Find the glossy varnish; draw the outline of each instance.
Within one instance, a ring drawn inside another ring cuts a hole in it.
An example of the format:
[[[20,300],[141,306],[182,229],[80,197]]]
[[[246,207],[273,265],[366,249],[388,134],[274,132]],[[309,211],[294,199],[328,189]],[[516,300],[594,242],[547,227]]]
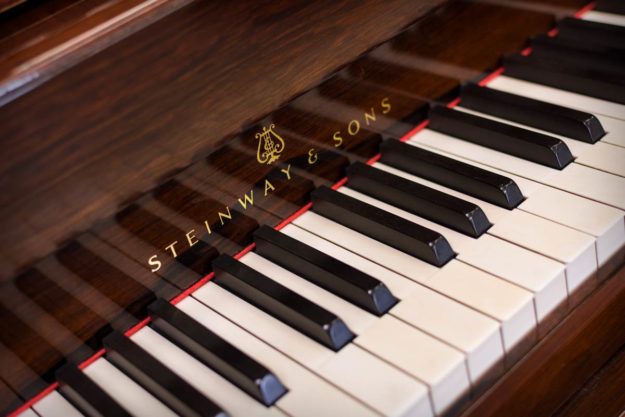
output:
[[[473,80],[496,67],[502,54],[523,48],[528,37],[550,30],[554,16],[525,9],[466,2],[435,8],[442,1],[398,1],[390,2],[241,3],[234,5],[193,2],[86,59],[73,61],[71,67],[35,88],[5,97],[0,113],[1,158],[0,175],[0,274],[2,285],[0,332],[3,365],[0,369],[0,410],[8,410],[53,381],[54,370],[67,361],[79,363],[101,347],[101,338],[113,329],[124,331],[147,316],[146,307],[159,297],[170,299],[211,271],[211,262],[219,255],[233,255],[252,242],[252,235],[259,225],[275,226],[310,200],[310,193],[318,186],[330,185],[344,177],[347,165],[376,156],[381,139],[402,135],[426,117],[428,102],[452,97],[462,81]],[[48,26],[38,23],[18,36],[33,43],[21,52],[10,49],[8,39],[19,37],[9,28],[2,33],[1,52],[23,58],[46,45],[33,40]],[[259,160],[259,134],[269,126],[286,143],[271,165]],[[66,20],[80,27],[79,11],[75,7]],[[254,204],[245,201],[253,190]],[[428,15],[402,31],[427,11]],[[69,35],[66,29],[50,37]]]

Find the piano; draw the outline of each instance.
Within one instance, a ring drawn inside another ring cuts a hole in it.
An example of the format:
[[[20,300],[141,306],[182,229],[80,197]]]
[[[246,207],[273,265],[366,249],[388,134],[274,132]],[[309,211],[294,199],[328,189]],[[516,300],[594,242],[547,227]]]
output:
[[[618,417],[625,408],[625,6],[620,0],[439,0],[345,1],[53,0],[4,0],[0,2],[0,317],[0,414],[13,417],[172,416],[454,416]]]

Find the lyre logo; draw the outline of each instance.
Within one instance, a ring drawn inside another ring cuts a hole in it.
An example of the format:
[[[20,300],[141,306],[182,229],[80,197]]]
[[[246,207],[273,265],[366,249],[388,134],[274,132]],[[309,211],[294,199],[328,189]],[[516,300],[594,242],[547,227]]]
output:
[[[256,133],[254,138],[258,139],[257,161],[262,164],[271,164],[280,158],[280,153],[285,149],[285,143],[282,137],[274,131],[275,125],[271,124],[269,128],[263,127],[262,133]]]

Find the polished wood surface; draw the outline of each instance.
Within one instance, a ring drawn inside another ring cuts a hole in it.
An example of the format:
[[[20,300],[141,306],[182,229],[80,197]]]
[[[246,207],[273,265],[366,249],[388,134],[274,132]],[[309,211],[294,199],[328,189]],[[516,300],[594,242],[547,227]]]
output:
[[[369,48],[388,39],[443,0],[411,1],[348,1],[339,3],[327,0],[316,2],[298,1],[194,2],[74,65],[28,93],[5,103],[0,114],[0,136],[2,140],[0,183],[0,226],[6,231],[1,237],[0,269],[10,272],[50,252],[70,234],[88,228],[98,219],[114,215],[121,203],[158,185],[162,177],[206,155],[228,136],[300,93],[316,85],[333,70],[352,61]],[[0,66],[0,75],[15,70],[15,66]],[[28,81],[28,72],[18,79]],[[40,207],[46,207],[45,217],[41,213]]]
[[[478,79],[497,67],[502,55],[525,47],[528,38],[551,29],[555,15],[537,9],[532,2],[503,4],[489,1],[349,1],[341,2],[194,2],[136,17],[132,31],[120,29],[104,50],[99,38],[44,63],[44,76],[20,87],[0,91],[4,101],[0,108],[1,163],[0,168],[0,283],[0,411],[7,412],[54,381],[54,370],[65,361],[81,362],[99,350],[101,337],[112,329],[124,331],[144,319],[146,306],[157,297],[172,298],[210,272],[210,261],[222,253],[233,255],[250,245],[252,232],[261,224],[275,226],[309,202],[309,194],[316,186],[333,184],[344,178],[347,164],[375,157],[382,139],[401,136],[425,119],[428,103],[453,99],[461,82]],[[622,269],[579,307],[496,385],[466,411],[467,415],[506,415],[512,405],[532,415],[552,415],[623,343],[623,292],[625,273]],[[28,27],[1,27],[0,52],[13,57],[0,63],[0,87],[17,71],[26,76],[33,67],[17,65],[95,24],[84,16],[85,2],[58,2],[60,24],[43,21]],[[286,145],[272,165],[259,161],[260,131],[271,126]],[[546,2],[572,14],[579,1]],[[29,48],[15,48],[10,39],[31,40]],[[128,8],[132,3],[116,0],[107,7]],[[541,369],[559,369],[541,381]],[[551,399],[542,402],[542,395],[550,389]],[[36,36],[49,33],[45,44]],[[579,360],[583,347],[589,360]],[[597,347],[590,340],[604,341]]]
[[[625,411],[625,371],[625,347],[610,359],[606,365],[591,378],[586,383],[565,405],[558,410],[554,417],[581,417],[601,415],[607,417],[621,417]]]

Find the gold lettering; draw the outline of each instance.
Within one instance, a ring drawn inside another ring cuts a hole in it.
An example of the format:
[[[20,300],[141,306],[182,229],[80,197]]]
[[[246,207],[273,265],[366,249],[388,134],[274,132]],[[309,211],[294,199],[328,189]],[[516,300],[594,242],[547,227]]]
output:
[[[212,231],[210,226],[207,220],[205,220],[204,223],[206,228],[209,235],[212,234]]]
[[[288,164],[286,169],[281,169],[281,173],[282,171],[286,176],[287,180],[289,180],[291,179],[290,172],[291,165],[289,164]]]
[[[318,158],[318,153],[315,152],[314,148],[311,148],[308,153],[308,161],[309,165],[315,164],[317,162]]]
[[[238,199],[239,203],[243,208],[244,210],[247,209],[247,204],[253,205],[254,204],[253,195],[253,190],[250,190],[249,196],[246,194],[244,194],[244,196],[243,200],[240,198]]]
[[[153,268],[151,268],[151,272],[155,272],[159,270],[160,269],[162,265],[160,261],[158,260],[158,256],[156,255],[154,255],[149,258],[148,263],[151,266],[153,266]]]
[[[175,259],[177,256],[177,252],[176,254],[175,248],[174,246],[179,242],[175,241],[165,248],[165,249],[168,250],[170,250],[172,254],[172,255]]]
[[[339,147],[341,146],[343,142],[343,138],[341,137],[341,133],[340,131],[336,131],[333,136],[333,139],[335,143],[334,145],[335,147]]]
[[[391,106],[390,101],[388,97],[386,97],[381,100],[381,105],[383,108],[382,113],[385,114],[389,113],[391,110]]]
[[[222,227],[224,224],[224,219],[227,219],[231,220],[232,218],[231,211],[230,213],[230,209],[227,205],[226,208],[226,213],[218,212],[219,219],[221,223]]]
[[[265,183],[265,188],[264,195],[265,197],[269,194],[268,193],[269,190],[274,191],[275,189],[275,188],[266,178]]]
[[[360,123],[356,120],[352,120],[348,125],[348,133],[352,136],[356,135],[359,131],[360,129]],[[355,128],[352,127],[355,126]]]
[[[375,110],[372,106],[371,110],[371,114],[370,114],[366,112],[364,113],[366,125],[368,126],[370,125],[370,121],[374,122],[376,121]]]
[[[193,229],[186,233],[187,240],[189,245],[189,247],[191,247],[197,243],[199,242],[195,236],[195,230]]]

